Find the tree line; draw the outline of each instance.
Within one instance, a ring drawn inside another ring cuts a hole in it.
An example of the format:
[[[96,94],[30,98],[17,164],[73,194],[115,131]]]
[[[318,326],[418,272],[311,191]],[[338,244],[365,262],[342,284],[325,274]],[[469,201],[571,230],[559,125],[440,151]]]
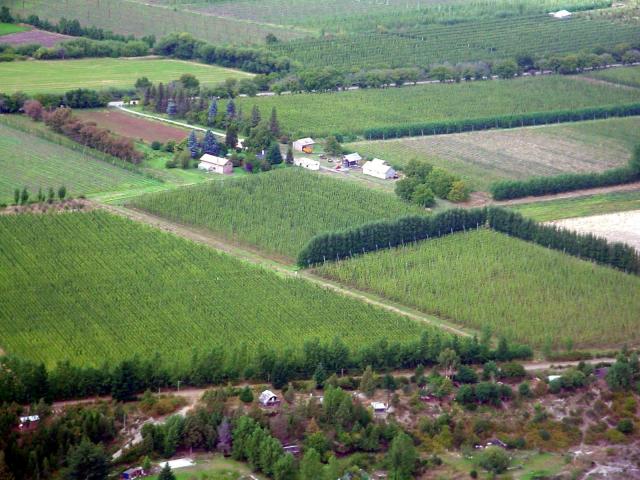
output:
[[[610,169],[600,173],[570,173],[546,177],[534,177],[524,180],[507,180],[496,182],[490,186],[490,191],[494,199],[499,200],[513,199],[529,196],[539,196],[577,190],[630,183],[640,180],[640,145],[637,145],[627,166],[618,168]]]

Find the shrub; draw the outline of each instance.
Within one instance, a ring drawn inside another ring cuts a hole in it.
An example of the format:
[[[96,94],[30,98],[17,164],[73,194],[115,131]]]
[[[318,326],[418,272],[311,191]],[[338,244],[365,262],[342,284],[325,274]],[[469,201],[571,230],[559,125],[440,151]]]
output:
[[[509,455],[500,448],[496,447],[489,447],[478,456],[478,465],[490,472],[496,474],[500,474],[506,471],[510,463]]]
[[[254,398],[252,390],[247,386],[245,386],[240,393],[239,398],[242,402],[247,403],[252,403]]]
[[[157,151],[158,151],[162,149],[163,145],[161,142],[156,140],[156,141],[151,142],[150,148],[154,150]]]
[[[624,418],[619,421],[616,427],[618,431],[626,435],[627,435],[631,434],[634,430],[634,424],[632,420],[628,418]]]

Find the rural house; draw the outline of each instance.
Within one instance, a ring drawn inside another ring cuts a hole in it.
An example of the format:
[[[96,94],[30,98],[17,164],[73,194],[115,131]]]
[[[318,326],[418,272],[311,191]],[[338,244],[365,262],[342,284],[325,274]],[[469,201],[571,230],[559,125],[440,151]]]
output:
[[[230,159],[214,156],[209,154],[205,154],[200,158],[200,162],[198,165],[198,169],[206,171],[215,173],[228,175],[233,173],[233,165]]]
[[[372,160],[367,162],[363,166],[363,174],[382,179],[392,179],[397,177],[396,171],[389,165],[383,160],[376,158]]]
[[[373,401],[372,403],[371,401],[371,406],[373,409],[375,413],[386,413],[388,409],[387,405],[385,404],[386,403]]]
[[[362,159],[362,157],[357,153],[351,153],[353,154],[344,155],[342,158],[342,166],[346,168],[357,167]]]
[[[316,142],[310,138],[303,138],[293,142],[293,150],[309,154],[313,153],[313,146]]]
[[[317,161],[312,159],[306,158],[294,158],[294,165],[297,166],[307,169],[316,171],[320,169],[320,163]]]
[[[269,390],[265,390],[260,394],[259,399],[259,403],[264,407],[269,407],[277,405],[280,403],[277,396],[273,392]]]

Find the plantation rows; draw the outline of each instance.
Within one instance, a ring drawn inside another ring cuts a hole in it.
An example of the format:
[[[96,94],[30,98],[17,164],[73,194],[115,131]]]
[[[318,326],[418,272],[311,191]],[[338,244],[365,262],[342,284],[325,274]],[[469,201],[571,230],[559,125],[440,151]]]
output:
[[[629,68],[622,68],[610,69],[602,71],[592,72],[585,75],[591,78],[602,80],[609,82],[632,87],[640,88],[640,67],[633,67]]]
[[[340,230],[379,219],[390,219],[411,213],[420,214],[424,211],[418,207],[403,203],[394,196],[347,182],[340,182],[296,168],[287,168],[239,179],[229,179],[204,185],[156,194],[150,194],[133,200],[133,206],[178,222],[204,227],[231,240],[258,247],[262,250],[292,259],[313,236],[321,232]]]
[[[383,250],[340,262],[327,262],[316,270],[326,277],[360,288],[371,290],[388,298],[433,314],[446,317],[473,328],[490,327],[495,334],[540,347],[548,344],[562,347],[569,338],[581,346],[601,346],[638,341],[640,301],[640,278],[602,267],[483,228],[393,249]]]
[[[260,344],[277,349],[301,347],[302,342],[315,337],[329,341],[338,335],[349,347],[383,338],[401,341],[417,338],[424,328],[418,324],[295,279],[284,279],[266,270],[253,267],[181,239],[99,211],[83,214],[1,216],[0,225],[0,329],[3,333],[1,346],[5,351],[52,366],[59,360],[68,359],[78,365],[99,365],[140,354],[147,355],[158,352],[177,362],[189,357],[192,351],[221,348],[229,352],[246,347],[253,351]]]
[[[621,42],[637,43],[640,27],[632,23],[619,23],[606,20],[577,17],[567,21],[560,21],[543,14],[516,18],[483,19],[450,25],[429,25],[402,33],[364,33],[325,39],[299,39],[273,46],[275,52],[288,56],[309,66],[364,67],[400,67],[414,65],[423,67],[444,62],[456,63],[470,61],[511,59],[523,53],[541,56],[552,54],[572,53],[602,47],[611,47]]]

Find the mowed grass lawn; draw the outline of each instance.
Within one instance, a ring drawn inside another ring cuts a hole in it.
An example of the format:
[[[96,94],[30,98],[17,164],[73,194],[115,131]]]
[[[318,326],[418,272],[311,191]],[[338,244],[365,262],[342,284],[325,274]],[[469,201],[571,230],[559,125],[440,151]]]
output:
[[[348,147],[364,155],[382,158],[401,168],[412,158],[423,160],[461,175],[477,190],[487,190],[492,182],[507,179],[523,179],[533,176],[557,175],[562,173],[595,172],[623,165],[630,159],[634,146],[640,142],[640,117],[627,117],[544,126],[502,130],[494,130],[456,134],[406,138],[389,140],[351,143]]]
[[[56,190],[62,185],[66,186],[68,193],[73,196],[85,194],[152,187],[162,185],[158,181],[94,158],[90,154],[68,148],[10,127],[0,122],[0,184],[0,203],[9,203],[14,201],[14,189],[27,187],[33,199],[41,187],[46,194],[50,186]]]
[[[436,332],[425,325],[333,292],[297,278],[285,278],[269,270],[249,264],[173,235],[102,211],[41,215],[0,215],[0,347],[6,352],[53,366],[59,360],[68,359],[75,365],[100,365],[139,354],[147,357],[157,353],[174,363],[190,359],[194,351],[236,351],[243,358],[256,352],[259,344],[278,350],[289,348],[295,351],[307,340],[317,338],[330,343],[337,336],[349,346],[369,345],[384,338],[400,342],[417,339],[424,330]]]
[[[488,327],[496,334],[537,347],[549,344],[563,349],[570,338],[579,347],[599,347],[637,342],[640,338],[640,278],[581,260],[489,230],[483,229],[422,242],[405,248],[386,250],[319,267],[316,272],[342,283],[369,290],[404,304],[476,329]]]
[[[76,88],[105,89],[111,87],[125,88],[132,87],[138,78],[145,76],[154,83],[176,81],[182,74],[189,73],[194,74],[203,85],[211,85],[222,82],[228,78],[244,78],[252,75],[241,71],[180,60],[151,58],[87,58],[89,59],[10,62],[0,63],[0,91],[8,93],[18,91],[29,93],[61,93]]]
[[[431,122],[436,121],[465,119],[548,111],[573,109],[640,102],[640,90],[623,89],[603,84],[594,84],[577,78],[565,76],[547,76],[542,77],[476,82],[465,82],[458,84],[431,84],[400,88],[372,89],[330,93],[284,95],[271,97],[245,98],[237,100],[244,112],[249,112],[254,105],[259,106],[263,118],[268,118],[272,108],[276,107],[279,119],[286,130],[300,134],[322,136],[334,133],[359,133],[368,128]]]
[[[613,68],[589,73],[584,75],[590,78],[593,78],[610,82],[628,86],[640,88],[640,66],[634,66],[636,67]]]
[[[28,30],[28,28],[20,25],[4,23],[0,23],[0,36],[15,33],[24,31]],[[1,39],[0,43],[2,43]]]
[[[230,178],[223,181],[138,197],[131,202],[133,206],[174,221],[205,228],[232,241],[251,246],[292,261],[312,237],[319,233],[346,229],[357,225],[379,220],[396,218],[403,215],[425,213],[424,209],[402,202],[393,194],[378,191],[350,182],[343,182],[298,168],[290,167],[236,179]]]

